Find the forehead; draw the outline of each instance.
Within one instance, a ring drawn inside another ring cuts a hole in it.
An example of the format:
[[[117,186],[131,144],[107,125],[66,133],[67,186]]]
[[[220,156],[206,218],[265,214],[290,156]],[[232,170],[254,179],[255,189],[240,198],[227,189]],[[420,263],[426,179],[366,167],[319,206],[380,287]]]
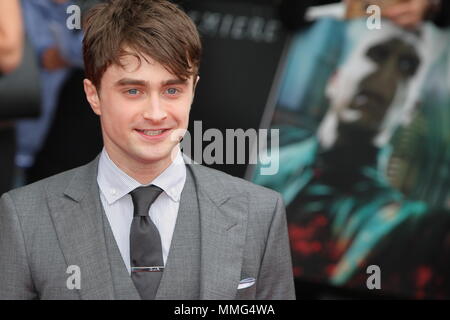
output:
[[[121,56],[119,60],[120,64],[112,63],[105,71],[102,81],[111,82],[116,82],[123,78],[138,78],[149,83],[159,83],[171,80],[182,80],[168,69],[156,60],[149,56],[134,54],[136,53],[128,53]],[[185,82],[189,83],[192,77],[191,75]]]
[[[127,54],[122,56],[121,56],[119,60],[120,64],[113,63],[109,66],[105,72],[112,76],[118,76],[134,74],[147,75],[150,77],[156,75],[165,76],[169,76],[174,77],[175,75],[170,72],[156,60],[150,57],[131,54]]]

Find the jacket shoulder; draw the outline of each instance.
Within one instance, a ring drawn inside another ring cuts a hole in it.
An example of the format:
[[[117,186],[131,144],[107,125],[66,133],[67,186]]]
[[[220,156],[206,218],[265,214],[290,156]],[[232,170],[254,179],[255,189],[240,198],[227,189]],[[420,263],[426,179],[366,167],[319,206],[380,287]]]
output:
[[[240,193],[247,193],[252,198],[260,199],[265,202],[270,201],[278,201],[282,196],[277,192],[268,188],[255,184],[247,180],[233,176],[224,172],[201,165],[197,164],[189,165],[197,174],[204,178],[198,182],[207,184],[206,188],[210,185],[219,185],[233,192]]]
[[[36,214],[37,209],[42,207],[46,203],[46,199],[49,194],[62,195],[72,179],[80,172],[85,169],[86,165],[63,172],[22,187],[16,188],[4,194],[10,197],[16,207],[18,214],[25,215],[29,212],[31,214]]]

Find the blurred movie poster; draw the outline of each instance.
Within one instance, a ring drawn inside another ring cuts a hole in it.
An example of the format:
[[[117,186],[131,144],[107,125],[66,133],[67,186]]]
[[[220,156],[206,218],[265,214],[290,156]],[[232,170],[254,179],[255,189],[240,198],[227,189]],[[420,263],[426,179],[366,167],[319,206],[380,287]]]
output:
[[[450,298],[450,44],[450,33],[426,22],[417,32],[408,32],[384,20],[381,30],[369,30],[364,19],[341,21],[330,19],[320,19],[307,29],[294,36],[285,65],[276,105],[269,124],[262,125],[280,129],[279,170],[275,175],[259,175],[260,170],[254,170],[252,181],[279,191],[283,196],[286,204],[295,278],[367,291],[368,267],[374,265],[380,269],[380,294],[409,298]]]

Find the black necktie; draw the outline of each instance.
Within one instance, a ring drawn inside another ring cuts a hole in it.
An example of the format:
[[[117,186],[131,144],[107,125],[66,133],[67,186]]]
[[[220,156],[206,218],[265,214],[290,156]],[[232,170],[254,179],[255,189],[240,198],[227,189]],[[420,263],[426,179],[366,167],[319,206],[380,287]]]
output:
[[[131,227],[130,236],[131,277],[142,299],[149,300],[154,299],[161,279],[164,266],[160,234],[154,223],[149,216],[149,211],[150,207],[163,190],[156,186],[152,185],[146,187],[140,187],[130,192],[134,207],[134,215]]]

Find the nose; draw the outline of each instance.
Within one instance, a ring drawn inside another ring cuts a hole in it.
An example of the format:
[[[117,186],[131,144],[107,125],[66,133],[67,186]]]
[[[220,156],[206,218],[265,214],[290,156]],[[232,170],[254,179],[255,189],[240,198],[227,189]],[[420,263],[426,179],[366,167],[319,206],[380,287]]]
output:
[[[143,118],[147,120],[149,120],[153,122],[160,122],[167,118],[167,114],[163,105],[162,104],[158,95],[152,95],[146,104],[143,114]]]

